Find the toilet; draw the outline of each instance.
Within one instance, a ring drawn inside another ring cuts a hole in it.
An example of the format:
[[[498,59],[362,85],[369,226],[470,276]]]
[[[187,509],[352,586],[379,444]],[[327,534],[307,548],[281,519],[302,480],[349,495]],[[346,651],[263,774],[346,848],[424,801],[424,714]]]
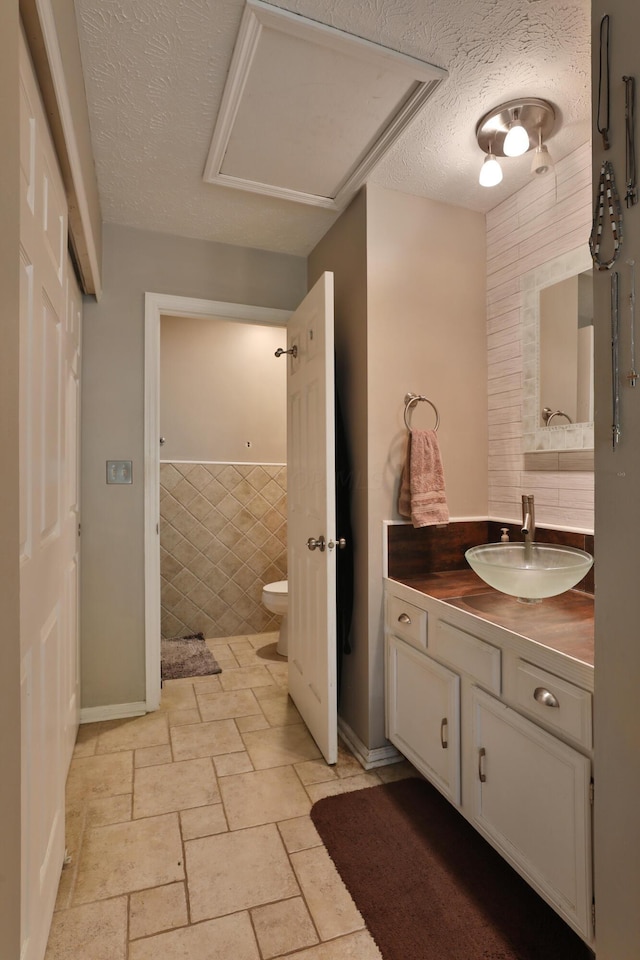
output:
[[[282,617],[279,633],[279,637],[277,645],[277,653],[284,657],[288,656],[287,629],[288,591],[288,580],[283,580],[264,585],[262,593],[262,601],[267,610]]]

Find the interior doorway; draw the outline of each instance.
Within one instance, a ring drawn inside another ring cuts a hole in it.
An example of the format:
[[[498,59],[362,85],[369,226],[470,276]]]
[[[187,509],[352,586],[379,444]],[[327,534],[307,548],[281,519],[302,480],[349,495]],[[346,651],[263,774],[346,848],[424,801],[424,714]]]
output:
[[[162,631],[161,618],[160,573],[160,460],[164,458],[161,445],[160,396],[161,360],[160,345],[161,317],[168,317],[198,320],[218,318],[249,324],[285,326],[290,316],[289,311],[158,294],[147,293],[145,299],[145,464],[144,489],[145,511],[145,642],[146,664],[146,705],[148,710],[158,709],[160,695],[160,642]],[[229,397],[229,403],[233,403],[233,397]]]

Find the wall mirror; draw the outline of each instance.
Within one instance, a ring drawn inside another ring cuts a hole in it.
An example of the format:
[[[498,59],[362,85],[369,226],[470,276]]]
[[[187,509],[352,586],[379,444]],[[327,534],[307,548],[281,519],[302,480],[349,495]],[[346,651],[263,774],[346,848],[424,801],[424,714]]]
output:
[[[552,451],[588,451],[593,449],[593,273],[589,250],[587,244],[537,267],[523,277],[523,424],[525,453]]]

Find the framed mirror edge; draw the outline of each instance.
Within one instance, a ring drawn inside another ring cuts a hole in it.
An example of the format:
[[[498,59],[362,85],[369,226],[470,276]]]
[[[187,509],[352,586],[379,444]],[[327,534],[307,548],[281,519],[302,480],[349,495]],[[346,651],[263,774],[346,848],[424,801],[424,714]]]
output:
[[[523,451],[532,464],[536,454],[565,451],[594,451],[594,422],[551,425],[546,427],[538,426],[540,407],[540,291],[551,285],[579,274],[592,268],[593,264],[587,242],[542,264],[525,274],[522,279],[522,338],[523,360]]]

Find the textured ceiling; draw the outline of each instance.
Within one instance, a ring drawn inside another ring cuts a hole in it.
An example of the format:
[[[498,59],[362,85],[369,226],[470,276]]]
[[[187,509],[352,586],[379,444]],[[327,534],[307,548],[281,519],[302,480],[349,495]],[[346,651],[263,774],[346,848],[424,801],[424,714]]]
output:
[[[158,231],[306,256],[338,215],[324,210],[202,182],[202,175],[243,9],[243,0],[75,0],[103,219],[107,221]],[[551,100],[561,121],[548,144],[556,161],[588,140],[590,133],[590,0],[275,0],[275,5],[448,69],[449,76],[368,179],[385,187],[449,202],[480,211],[490,209],[528,181],[530,156],[505,161],[503,184],[490,190],[479,186],[476,178],[484,155],[475,142],[475,125],[482,114],[500,102],[526,95]]]

